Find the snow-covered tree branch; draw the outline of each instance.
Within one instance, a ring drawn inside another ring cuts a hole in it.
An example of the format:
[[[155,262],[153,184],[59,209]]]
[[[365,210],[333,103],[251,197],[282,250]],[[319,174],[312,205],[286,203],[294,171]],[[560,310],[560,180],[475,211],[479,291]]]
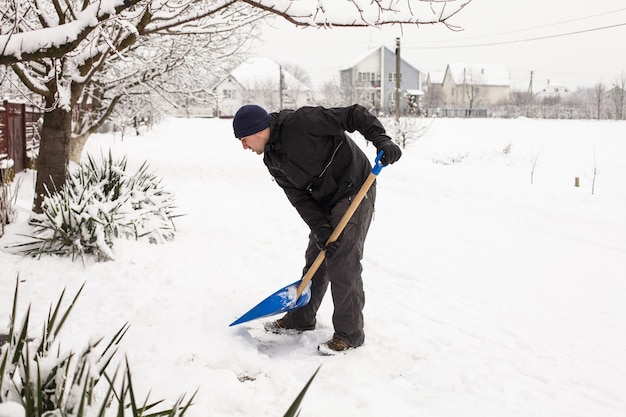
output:
[[[375,26],[394,24],[411,24],[415,25],[442,24],[454,29],[454,25],[448,23],[449,20],[472,0],[348,0],[344,1],[326,0],[243,0],[248,4],[280,16],[294,24],[300,26],[331,27],[352,27]]]

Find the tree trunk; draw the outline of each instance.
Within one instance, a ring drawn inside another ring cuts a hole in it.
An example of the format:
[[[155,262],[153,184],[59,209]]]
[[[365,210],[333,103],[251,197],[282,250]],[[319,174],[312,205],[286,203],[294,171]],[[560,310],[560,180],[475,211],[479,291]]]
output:
[[[53,190],[55,186],[60,187],[65,183],[66,177],[66,170],[69,160],[69,156],[71,133],[71,112],[60,108],[54,108],[51,111],[44,114],[44,118],[40,145],[39,156],[37,162],[37,177],[33,210],[36,213],[42,213],[41,207],[46,186],[49,190]]]
[[[76,137],[70,141],[69,160],[78,164],[81,162],[82,152],[86,143],[89,138],[89,135],[83,135]]]

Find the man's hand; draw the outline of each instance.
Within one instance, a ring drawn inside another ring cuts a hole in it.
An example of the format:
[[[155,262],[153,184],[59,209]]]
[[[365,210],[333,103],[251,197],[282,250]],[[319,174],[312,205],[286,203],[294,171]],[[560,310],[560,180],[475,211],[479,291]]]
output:
[[[340,243],[339,239],[331,243],[327,247],[326,243],[334,231],[330,225],[326,225],[314,233],[316,240],[316,244],[317,248],[321,251],[326,249],[326,257],[331,257],[336,251]]]
[[[399,146],[390,139],[387,139],[382,141],[377,144],[377,152],[383,151],[383,155],[381,159],[381,162],[386,165],[388,164],[392,164],[401,158],[402,152]]]

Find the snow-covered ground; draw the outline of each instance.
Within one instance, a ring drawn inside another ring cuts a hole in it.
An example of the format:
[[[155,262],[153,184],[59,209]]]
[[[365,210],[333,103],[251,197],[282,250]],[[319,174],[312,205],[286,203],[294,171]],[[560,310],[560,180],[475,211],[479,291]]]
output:
[[[435,119],[424,137],[406,148],[402,159],[379,174],[377,211],[367,243],[364,262],[366,342],[361,348],[337,357],[318,356],[315,346],[332,336],[330,293],[320,309],[318,330],[298,336],[271,337],[261,343],[251,337],[263,320],[229,328],[228,324],[276,290],[300,278],[307,233],[305,226],[264,167],[260,156],[244,151],[231,132],[231,121],[215,119],[171,119],[139,137],[93,136],[85,149],[99,156],[100,149],[129,157],[129,165],[138,167],[146,159],[176,198],[180,214],[175,241],[161,245],[121,240],[114,245],[115,262],[95,263],[45,257],[39,260],[14,255],[3,249],[28,231],[26,224],[32,201],[33,174],[20,173],[19,216],[0,241],[0,332],[7,325],[16,277],[20,279],[20,315],[32,303],[31,322],[35,332],[64,288],[68,288],[68,301],[84,282],[86,286],[60,338],[65,348],[81,349],[93,335],[111,336],[127,321],[132,325],[122,344],[141,399],[152,388],[151,398],[173,401],[182,393],[200,390],[188,416],[282,416],[317,367],[322,366],[304,401],[302,416],[327,416],[540,417],[569,416],[622,417],[626,412],[626,123],[609,121],[487,120]],[[376,150],[363,144],[372,161]],[[574,177],[580,177],[580,188],[574,187]]]

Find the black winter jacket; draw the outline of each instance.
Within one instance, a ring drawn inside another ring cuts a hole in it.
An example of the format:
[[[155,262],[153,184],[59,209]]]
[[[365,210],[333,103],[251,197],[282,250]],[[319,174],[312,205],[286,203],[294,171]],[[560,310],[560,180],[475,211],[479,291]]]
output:
[[[366,155],[345,132],[358,131],[378,148],[385,141],[390,140],[379,120],[365,108],[358,104],[343,108],[303,107],[297,110],[286,110],[276,113],[271,113],[270,130],[270,137],[264,151],[264,162],[269,171],[303,219],[314,233],[323,226],[329,224],[327,217],[334,205],[341,199],[355,195],[371,171],[371,164]]]

